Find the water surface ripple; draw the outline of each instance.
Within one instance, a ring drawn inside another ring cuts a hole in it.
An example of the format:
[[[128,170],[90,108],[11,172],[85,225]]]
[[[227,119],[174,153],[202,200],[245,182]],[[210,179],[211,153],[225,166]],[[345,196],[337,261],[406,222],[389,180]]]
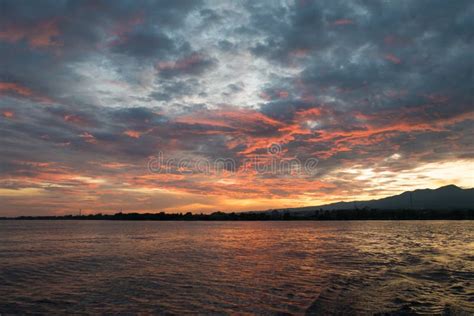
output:
[[[467,221],[411,221],[293,222],[125,222],[103,221],[0,221],[0,314],[18,313],[133,314],[165,313],[178,315],[191,313],[214,314],[303,314],[316,315],[429,314],[470,315],[474,313],[474,223]]]

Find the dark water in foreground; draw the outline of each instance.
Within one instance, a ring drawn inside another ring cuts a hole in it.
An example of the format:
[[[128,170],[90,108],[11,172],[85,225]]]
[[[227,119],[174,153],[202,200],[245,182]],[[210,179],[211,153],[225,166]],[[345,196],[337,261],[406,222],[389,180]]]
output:
[[[361,315],[385,312],[432,314],[474,314],[474,222],[413,221],[395,222],[122,222],[96,221],[0,221],[0,313],[161,313],[180,314],[192,312],[222,314],[238,312],[264,314],[323,314]]]

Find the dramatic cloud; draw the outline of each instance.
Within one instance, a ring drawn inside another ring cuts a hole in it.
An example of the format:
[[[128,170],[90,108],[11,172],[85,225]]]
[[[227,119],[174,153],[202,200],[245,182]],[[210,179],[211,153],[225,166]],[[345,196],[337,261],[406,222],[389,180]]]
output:
[[[474,155],[474,4],[470,1],[388,1],[382,2],[346,1],[255,1],[233,2],[205,1],[0,1],[0,215],[71,213],[81,209],[85,212],[146,211],[190,211],[241,210],[310,205],[343,199],[381,197],[411,188],[434,187],[450,183],[471,187]]]

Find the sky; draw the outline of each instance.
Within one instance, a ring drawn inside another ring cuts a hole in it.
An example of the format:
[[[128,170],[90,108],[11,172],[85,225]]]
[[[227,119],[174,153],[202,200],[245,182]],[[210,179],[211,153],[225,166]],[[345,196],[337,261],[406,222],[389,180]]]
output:
[[[418,188],[436,188],[450,183],[466,188],[474,186],[474,1],[439,1],[315,1],[307,0],[285,1],[122,1],[48,1],[0,0],[0,216],[63,214],[133,212],[200,212],[253,210],[317,205],[331,202],[383,197]]]

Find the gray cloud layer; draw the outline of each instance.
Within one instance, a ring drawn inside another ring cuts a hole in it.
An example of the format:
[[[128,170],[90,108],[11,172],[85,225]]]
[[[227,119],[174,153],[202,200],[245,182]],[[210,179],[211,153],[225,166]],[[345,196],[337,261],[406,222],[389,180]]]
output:
[[[470,1],[297,1],[293,2],[133,1],[4,1],[0,3],[0,188],[5,189],[11,210],[19,203],[10,191],[59,184],[54,192],[84,186],[84,177],[126,178],[134,187],[157,186],[197,193],[188,200],[203,204],[201,197],[208,182],[190,177],[170,180],[161,185],[147,177],[144,167],[148,158],[161,150],[171,154],[210,158],[229,157],[241,162],[250,155],[265,153],[269,144],[280,143],[283,157],[319,158],[322,170],[299,188],[314,194],[330,194],[341,188],[372,186],[369,182],[362,183],[342,173],[352,166],[390,172],[415,170],[424,164],[473,159],[474,23],[474,4]],[[276,189],[278,178],[266,175],[251,180],[259,186],[249,190],[242,179],[231,190],[218,185],[207,189],[211,195],[234,196],[232,191],[242,192],[240,197],[253,197],[252,192],[269,197],[285,198],[295,195],[290,187]],[[101,200],[98,209],[111,210],[110,190],[121,188],[118,180],[113,185],[96,188]],[[65,204],[48,201],[42,209],[65,210]],[[100,166],[111,162],[128,166],[118,170],[107,170]],[[150,207],[162,207],[159,200],[153,199]],[[46,162],[57,167],[42,167]],[[310,187],[319,180],[317,188]]]

